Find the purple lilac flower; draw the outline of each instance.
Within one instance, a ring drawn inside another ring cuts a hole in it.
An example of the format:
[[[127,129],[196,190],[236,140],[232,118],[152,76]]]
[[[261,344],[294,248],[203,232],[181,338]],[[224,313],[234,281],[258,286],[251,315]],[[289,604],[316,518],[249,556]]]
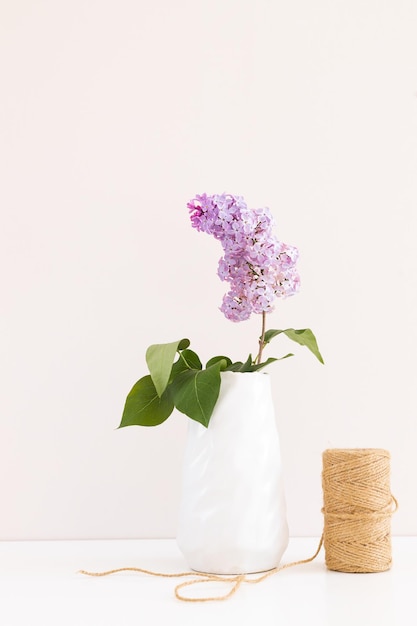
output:
[[[219,260],[218,273],[219,277],[230,284],[230,289],[224,297],[220,309],[229,320],[238,322],[248,319],[252,313],[272,312],[275,298],[285,298],[298,292],[300,280],[295,266],[298,258],[298,249],[281,242],[274,236],[272,231],[274,224],[273,218],[268,208],[249,209],[242,197],[228,194],[212,195],[202,194],[195,197],[188,204],[192,226],[198,230],[212,235],[221,242],[225,255]]]

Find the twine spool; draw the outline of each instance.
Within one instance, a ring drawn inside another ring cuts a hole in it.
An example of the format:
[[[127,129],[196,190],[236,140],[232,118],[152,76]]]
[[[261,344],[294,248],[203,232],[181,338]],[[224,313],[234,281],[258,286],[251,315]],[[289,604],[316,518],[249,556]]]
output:
[[[343,572],[361,573],[380,572],[388,570],[392,564],[391,541],[391,517],[395,500],[391,494],[390,483],[390,453],[382,449],[329,449],[324,451],[322,479],[324,506],[324,541],[326,565],[328,569]]]

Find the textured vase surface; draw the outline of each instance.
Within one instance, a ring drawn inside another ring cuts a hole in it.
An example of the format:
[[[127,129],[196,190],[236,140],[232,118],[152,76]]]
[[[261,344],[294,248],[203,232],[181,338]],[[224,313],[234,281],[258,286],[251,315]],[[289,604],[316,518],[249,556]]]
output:
[[[177,537],[178,545],[191,568],[198,571],[222,574],[233,574],[266,571],[278,565],[288,544],[288,533],[279,441],[268,374],[223,372],[220,394],[208,428],[190,419],[189,423],[183,471],[182,498]]]

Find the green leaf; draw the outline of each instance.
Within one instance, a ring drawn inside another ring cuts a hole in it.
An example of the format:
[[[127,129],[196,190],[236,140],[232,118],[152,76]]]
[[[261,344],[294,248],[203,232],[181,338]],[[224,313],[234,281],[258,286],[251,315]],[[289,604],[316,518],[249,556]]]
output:
[[[276,361],[285,359],[289,357],[294,356],[291,352],[282,357],[274,358],[275,357],[268,358],[265,362],[258,364],[249,364],[249,358],[245,364],[241,363],[243,362],[238,362],[234,363],[225,370],[227,371],[238,372],[243,373],[256,372]]]
[[[139,380],[133,387],[127,397],[121,421],[119,428],[133,425],[148,426],[155,426],[160,424],[166,420],[173,411],[174,405],[168,392],[164,393],[161,398],[158,396],[150,374]]]
[[[173,364],[169,381],[169,384],[173,381],[175,377],[179,375],[180,373],[189,369],[183,359],[181,359],[181,357]]]
[[[285,355],[276,359],[277,360],[283,360],[290,357],[294,356],[294,354],[293,353],[289,353]]]
[[[254,371],[252,372],[258,371],[263,368],[276,361],[286,359],[286,358],[294,356],[294,354],[290,353],[289,353],[285,355],[285,356],[277,358],[269,358],[264,362],[259,364],[253,365],[250,371]]]
[[[208,361],[206,365],[206,368],[208,368],[216,363],[220,361],[225,361],[225,365],[221,367],[222,371],[232,365],[232,361],[230,358],[223,356],[215,356]]]
[[[190,340],[186,338],[183,339],[179,341],[178,350],[181,351],[188,348],[190,345]]]
[[[254,370],[250,369],[253,367],[253,361],[252,356],[253,355],[249,354],[247,361],[244,363],[238,371],[243,373],[244,372],[249,372]]]
[[[250,355],[245,363],[239,361],[231,364],[225,368],[225,371],[238,372],[243,372],[250,371],[248,368],[251,366],[252,362],[252,356]]]
[[[287,329],[285,330],[268,330],[265,334],[264,340],[265,344],[270,342],[274,337],[282,333],[286,335],[290,339],[301,345],[306,346],[316,357],[324,365],[324,361],[318,347],[317,341],[313,333],[310,329],[302,329],[298,330],[292,329]]]
[[[253,372],[258,371],[263,368],[276,361],[281,359],[270,357],[272,358],[268,358],[265,362],[258,364],[254,364],[252,365],[250,370],[245,370],[248,371]]]
[[[218,398],[221,383],[220,372],[222,360],[204,370],[187,370],[178,375],[170,386],[172,389],[173,398],[175,406],[178,410],[206,427],[208,426],[213,410]]]
[[[174,360],[177,351],[186,349],[190,344],[189,339],[183,339],[175,342],[164,344],[155,344],[150,346],[147,350],[146,355],[146,359],[150,374],[159,398],[164,393],[169,381]]]
[[[251,353],[249,355],[245,363],[240,362],[236,362],[231,364],[227,367],[225,371],[238,372],[242,373],[255,371],[259,368],[254,365]]]
[[[191,350],[187,349],[180,352],[180,360],[182,360],[188,369],[202,369],[202,364],[197,354]]]
[[[202,367],[200,360],[196,353],[190,350],[183,350],[180,355],[177,361],[173,364],[169,381],[169,384],[181,373],[190,369],[201,369]],[[170,390],[168,386],[167,391]]]
[[[228,366],[225,371],[237,372],[241,371],[243,364],[242,362],[235,362]]]

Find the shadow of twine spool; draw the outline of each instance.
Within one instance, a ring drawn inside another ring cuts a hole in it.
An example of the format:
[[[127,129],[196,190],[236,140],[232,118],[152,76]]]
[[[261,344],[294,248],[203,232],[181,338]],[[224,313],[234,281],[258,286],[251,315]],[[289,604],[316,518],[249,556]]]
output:
[[[322,511],[324,515],[324,541],[326,565],[328,569],[343,572],[362,573],[381,572],[390,569],[392,562],[391,539],[391,518],[393,511],[393,504],[398,505],[391,493],[390,484],[390,453],[382,449],[328,449],[323,452],[323,466],[322,479],[324,506]]]

